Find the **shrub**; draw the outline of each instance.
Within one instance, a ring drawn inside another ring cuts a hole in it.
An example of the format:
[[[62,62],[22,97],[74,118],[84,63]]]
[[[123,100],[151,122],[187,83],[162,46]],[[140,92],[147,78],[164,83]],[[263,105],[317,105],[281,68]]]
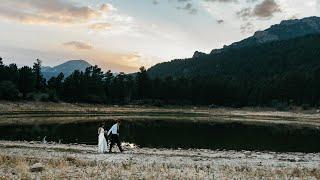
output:
[[[40,99],[39,100],[43,102],[47,102],[51,99],[49,99],[49,95],[44,93],[40,95]]]
[[[39,101],[48,102],[49,100],[49,95],[45,93],[29,93],[27,96],[27,100],[35,101]]]
[[[105,97],[98,96],[93,94],[89,94],[84,101],[84,102],[89,103],[95,103],[100,104],[105,102],[106,101]]]
[[[163,101],[159,100],[154,100],[152,105],[158,107],[163,107],[164,105]]]
[[[287,103],[284,103],[277,100],[272,100],[271,104],[273,108],[274,108],[279,111],[288,111],[289,109],[289,107]]]
[[[49,98],[48,96],[49,101],[55,102],[59,102],[59,99],[57,94],[55,90],[51,90],[48,92]]]
[[[9,81],[3,81],[1,82],[0,83],[0,99],[9,100],[17,100],[19,97],[19,92],[15,85],[14,86],[13,82]]]
[[[303,110],[307,110],[310,109],[311,106],[308,104],[302,104],[302,108]]]

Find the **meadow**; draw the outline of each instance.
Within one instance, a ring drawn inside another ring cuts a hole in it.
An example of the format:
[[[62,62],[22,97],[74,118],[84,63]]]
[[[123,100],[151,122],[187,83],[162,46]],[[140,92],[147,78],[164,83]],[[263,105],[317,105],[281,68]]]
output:
[[[320,115],[317,109],[305,110],[298,108],[287,111],[279,111],[269,108],[216,108],[185,106],[181,107],[175,106],[160,107],[144,106],[114,106],[83,104],[31,102],[13,102],[1,101],[0,106],[0,129],[5,133],[0,134],[0,179],[129,179],[258,179],[320,179],[320,152],[315,139],[319,138]],[[122,145],[126,148],[124,153],[98,154],[96,147],[96,130],[101,122],[105,122],[109,125],[119,118],[125,122],[122,129],[121,136],[125,140]],[[59,142],[49,136],[57,136],[62,135],[71,139]],[[35,171],[31,169],[37,163],[41,165],[41,170]],[[85,143],[74,140],[82,137],[91,143]],[[43,135],[48,135],[48,141],[42,142]],[[13,135],[14,139],[10,140]]]
[[[247,151],[237,151],[194,149],[183,150],[144,148],[136,147],[130,144],[123,144],[126,150],[123,154],[119,153],[105,154],[96,154],[96,146],[82,145],[74,145],[42,144],[38,142],[16,142],[0,141],[0,179],[109,179],[262,179],[320,179],[320,153],[283,153],[269,152]],[[38,171],[33,171],[31,166],[39,162],[42,169]]]

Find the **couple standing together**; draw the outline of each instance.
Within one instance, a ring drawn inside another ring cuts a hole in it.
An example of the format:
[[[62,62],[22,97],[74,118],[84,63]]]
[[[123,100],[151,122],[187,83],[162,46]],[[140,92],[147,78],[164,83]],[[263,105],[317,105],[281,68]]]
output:
[[[108,141],[107,140],[105,137],[105,133],[110,139],[109,153],[113,152],[112,151],[112,146],[113,148],[114,144],[117,144],[118,147],[121,152],[123,152],[123,150],[121,146],[121,143],[119,137],[119,127],[121,123],[120,121],[116,121],[118,122],[112,126],[109,131],[105,131],[104,129],[104,125],[103,123],[101,127],[99,127],[98,132],[98,151],[99,153],[103,153],[107,152]]]

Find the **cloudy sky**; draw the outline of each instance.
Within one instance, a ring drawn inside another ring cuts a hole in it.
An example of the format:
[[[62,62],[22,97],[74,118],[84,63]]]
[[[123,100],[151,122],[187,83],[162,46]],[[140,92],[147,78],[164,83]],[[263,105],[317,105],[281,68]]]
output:
[[[44,65],[54,66],[70,59],[84,59],[93,64],[97,64],[105,70],[110,69],[114,71],[134,72],[142,65],[149,67],[159,62],[168,61],[172,59],[191,57],[196,50],[208,53],[212,50],[242,39],[252,35],[255,31],[264,29],[283,20],[320,15],[320,0],[44,0],[0,0],[0,56],[4,58],[4,63],[15,63],[19,65],[31,65],[36,58],[42,59]]]

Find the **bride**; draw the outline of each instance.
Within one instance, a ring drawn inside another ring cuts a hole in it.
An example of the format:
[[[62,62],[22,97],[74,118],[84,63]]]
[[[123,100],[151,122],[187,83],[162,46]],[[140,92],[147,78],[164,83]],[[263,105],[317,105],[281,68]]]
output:
[[[98,128],[98,151],[99,153],[103,153],[107,152],[107,141],[104,134],[105,134],[105,132],[103,126],[104,126],[102,123],[101,127]]]

